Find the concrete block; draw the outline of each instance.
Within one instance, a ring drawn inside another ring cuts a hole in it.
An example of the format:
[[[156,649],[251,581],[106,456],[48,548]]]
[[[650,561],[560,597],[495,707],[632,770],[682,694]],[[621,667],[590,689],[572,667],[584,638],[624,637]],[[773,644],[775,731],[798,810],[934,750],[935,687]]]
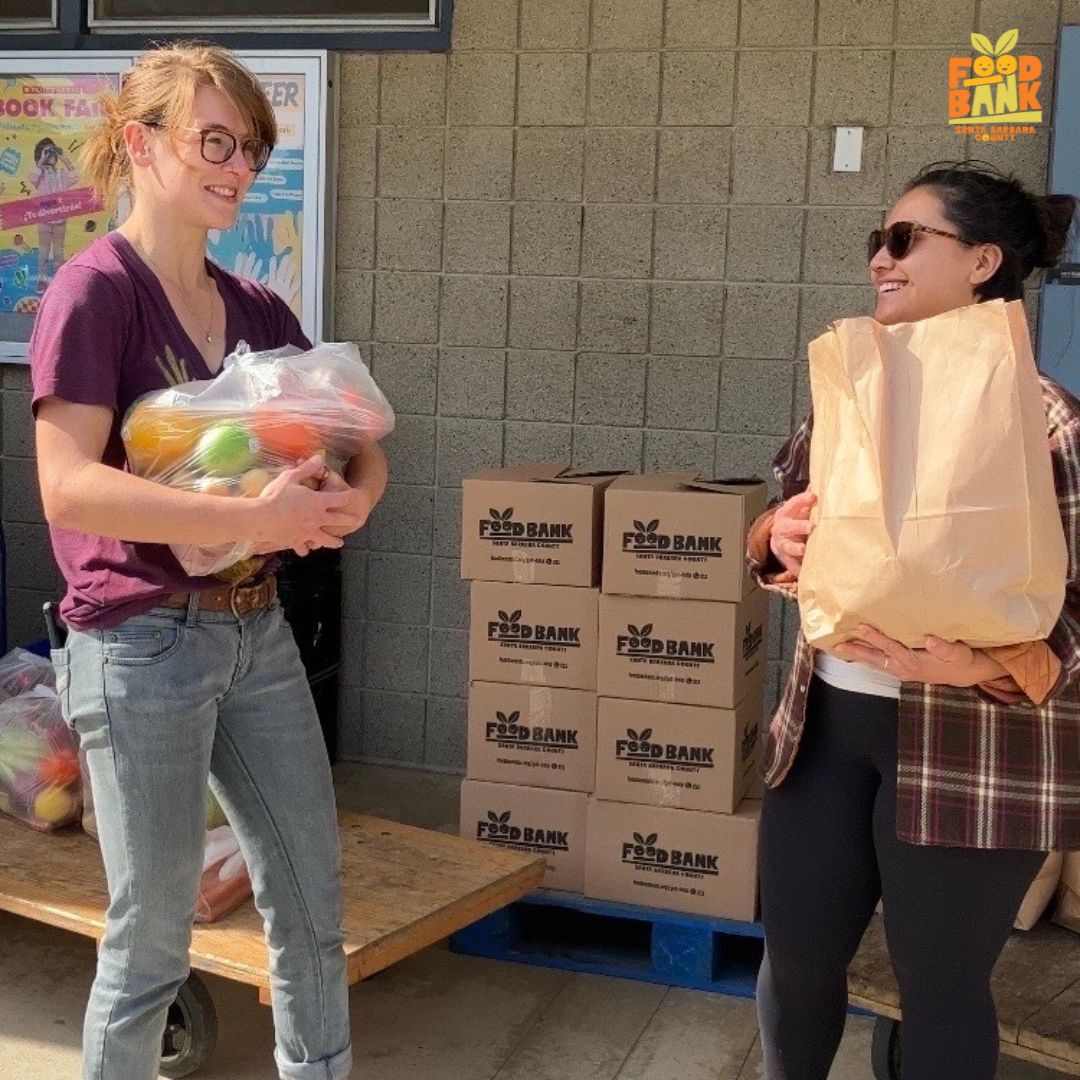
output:
[[[797,339],[798,289],[792,286],[756,284],[736,285],[728,285],[727,298],[727,318],[724,330],[724,355],[751,358],[774,358],[791,360],[795,354]]]
[[[703,207],[659,206],[655,213],[654,258],[654,273],[657,278],[669,278],[703,280],[720,280],[724,277],[728,214],[724,208]]]
[[[569,424],[518,422],[508,422],[506,426],[504,464],[510,465],[540,461],[570,462],[572,451],[573,429]]]
[[[10,644],[35,642],[43,636],[42,608],[45,601],[56,601],[59,591],[50,585],[48,588],[31,590],[13,587],[8,591],[6,599],[7,637]]]
[[[580,268],[580,254],[583,210],[580,205],[566,204],[521,203],[514,206],[511,269],[514,274],[528,274],[577,276]]]
[[[809,121],[812,79],[813,55],[811,51],[790,51],[758,50],[740,53],[735,116],[738,123],[748,125],[806,125]]]
[[[363,620],[365,605],[367,552],[346,547],[342,550],[341,563],[342,591],[342,620]]]
[[[374,276],[371,272],[354,270],[339,270],[335,277],[334,335],[337,340],[349,340],[359,343],[368,342],[372,336],[373,314]]]
[[[390,690],[423,694],[427,689],[428,659],[428,637],[427,616],[426,611],[417,611],[416,625],[402,625],[369,621],[366,626],[364,638],[363,661],[364,686],[377,690]]]
[[[617,278],[621,277],[636,278],[649,277],[651,269],[653,220],[651,207],[612,205],[588,205],[585,209],[581,270],[582,276]]]
[[[713,433],[670,430],[646,430],[644,436],[644,449],[643,468],[647,471],[680,471],[688,469],[697,470],[707,476],[711,476],[715,453],[715,437]]]
[[[808,364],[804,357],[800,357],[796,364],[796,375],[793,414],[793,430],[811,410],[812,404],[812,397],[810,387]]]
[[[749,3],[744,1],[741,6],[740,35],[740,44],[752,46],[788,46],[813,43],[814,33],[816,0],[755,0]]]
[[[767,433],[786,438],[792,428],[792,407],[794,383],[794,364],[780,360],[767,361],[724,358],[721,371],[718,432],[759,435]]]
[[[376,124],[378,120],[379,76],[379,55],[374,53],[344,52],[341,57],[338,121],[342,129]]]
[[[835,209],[811,208],[807,213],[806,238],[804,253],[803,281],[809,283],[852,284],[869,282],[866,258],[866,239],[870,231],[881,224],[881,212],[875,209]]]
[[[377,213],[376,266],[380,269],[411,271],[437,271],[441,269],[442,248],[443,203],[439,201],[384,199],[378,202]]]
[[[820,45],[862,45],[891,44],[893,40],[893,27],[895,0],[818,0],[817,39]]]
[[[896,49],[894,56],[894,70],[890,120],[893,125],[926,125],[938,123],[946,131],[946,75],[948,58],[956,53],[956,49]],[[966,39],[974,20],[970,20],[964,36],[965,43],[961,46],[966,53],[971,48]],[[929,72],[940,72],[940,78],[928,78]]]
[[[565,352],[510,349],[507,368],[506,414],[508,418],[537,421],[571,421],[573,412],[574,374],[574,352]],[[509,427],[506,441],[509,446]]]
[[[383,125],[438,124],[446,121],[446,53],[388,52],[382,57],[380,113],[380,121]]]
[[[436,199],[442,198],[442,181],[444,161],[444,141],[445,129],[428,127],[402,128],[380,128],[378,141],[379,153],[379,194],[385,197]]]
[[[898,10],[895,37],[897,43],[930,45],[953,44],[968,50],[970,34],[976,23],[976,0],[958,0],[946,5],[940,5],[931,0],[898,0]],[[925,70],[936,70],[928,66]]]
[[[796,208],[739,206],[730,209],[728,222],[727,275],[731,281],[794,282],[799,280],[805,211]]]
[[[424,746],[424,765],[430,769],[462,775],[466,772],[467,742],[466,703],[464,699],[430,696],[427,703],[428,712]]]
[[[368,556],[368,576],[366,594],[365,617],[372,622],[396,623],[414,626],[418,623],[427,624],[431,591],[431,559],[425,555],[415,555],[371,552]]]
[[[462,494],[460,488],[438,488],[436,492],[435,515],[434,552],[436,556],[445,556],[460,557],[461,531],[461,512]]]
[[[552,49],[583,50],[587,48],[589,35],[589,0],[531,0],[521,8],[520,45],[522,49]]]
[[[771,660],[777,659],[780,654],[783,630],[785,597],[771,591],[768,598],[769,620],[767,639],[767,657]]]
[[[588,202],[652,201],[654,192],[657,145],[656,132],[651,129],[636,130],[626,129],[591,129],[586,132],[585,167],[585,197]]]
[[[577,331],[577,281],[537,277],[533,278],[513,278],[512,284],[509,343],[512,347],[532,349],[570,349],[574,348]]]
[[[936,161],[955,159],[963,159],[966,155],[967,137],[959,136],[942,122],[931,127],[897,127],[887,130],[887,136],[884,197],[888,203],[898,198],[902,188],[915,174],[922,165]],[[999,149],[1006,144],[991,144]]]
[[[725,128],[680,128],[660,131],[657,201],[667,203],[722,203],[727,201],[729,165],[731,149],[730,130]]]
[[[519,125],[538,126],[559,126],[583,124],[585,119],[587,57],[585,53],[562,53],[535,52],[520,54],[518,68],[517,109],[517,121]]]
[[[511,125],[514,121],[516,58],[513,53],[482,53],[463,52],[450,54],[448,96],[448,121],[452,126],[475,125]]]
[[[35,460],[27,458],[5,458],[0,465],[2,476],[2,517],[5,528],[12,522],[36,524],[44,524],[45,520],[39,489]],[[48,584],[52,583],[51,577]]]
[[[578,356],[576,370],[574,419],[576,423],[641,426],[643,422],[646,386],[646,357],[621,354],[583,353]]]
[[[502,418],[504,409],[506,366],[506,353],[501,349],[465,348],[445,348],[441,353],[439,368],[439,415],[482,418]]]
[[[874,127],[883,125],[888,121],[891,78],[892,52],[885,50],[823,50],[818,54],[813,99],[813,123],[817,125],[833,125]]]
[[[589,280],[581,282],[579,348],[599,351],[643,353],[647,351],[649,315],[649,285],[643,282]]]
[[[339,198],[372,198],[376,193],[376,128],[371,126],[343,128],[339,130],[337,174]]]
[[[344,198],[338,200],[335,255],[338,270],[351,269],[371,270],[374,264],[375,228],[375,204],[371,200]]]
[[[645,424],[647,428],[688,429],[713,432],[716,426],[720,362],[716,357],[688,357],[665,356],[649,358]]]
[[[584,136],[581,128],[541,128],[518,128],[514,180],[514,196],[517,200],[534,201],[564,201],[577,202],[581,200],[584,163]]]
[[[783,440],[774,435],[746,435],[722,433],[716,436],[716,457],[713,476],[731,478],[756,478],[766,480],[770,498],[779,494],[779,486],[772,472],[771,463]]]
[[[507,204],[475,202],[447,202],[445,210],[443,265],[446,271],[473,273],[505,273],[509,270],[511,206]]]
[[[805,286],[801,287],[799,338],[796,355],[800,361],[806,359],[808,342],[825,332],[831,322],[841,318],[872,315],[876,301],[873,292],[866,284],[862,286]]]
[[[803,127],[742,127],[735,130],[733,163],[731,181],[731,201],[737,203],[801,203],[806,199],[808,131]]]
[[[7,391],[3,393],[2,424],[2,446],[4,456],[31,457],[35,456],[33,421],[30,405],[32,394],[22,391]]]
[[[693,356],[719,355],[725,307],[723,285],[681,282],[676,283],[655,283],[653,294],[651,352],[658,354]]]
[[[884,197],[885,164],[888,132],[883,128],[868,128],[864,129],[862,169],[857,173],[834,172],[832,168],[834,133],[833,128],[813,128],[811,132],[809,187],[809,203],[820,205],[881,205]]]
[[[369,548],[373,551],[386,551],[410,554],[430,554],[432,547],[435,488],[398,483],[389,483],[382,499],[372,512],[367,528]]]
[[[450,129],[446,135],[445,194],[447,199],[507,200],[511,197],[513,161],[513,129],[508,127],[468,127]]]
[[[419,694],[383,693],[364,689],[360,694],[361,716],[361,748],[363,760],[375,762],[393,762],[412,763],[418,761],[423,752],[426,706],[425,698]]]
[[[499,277],[454,276],[444,278],[440,319],[441,342],[445,345],[470,345],[494,347],[505,347],[507,334],[507,279]]]
[[[662,124],[679,125],[727,125],[733,122],[735,55],[734,51],[712,52],[668,52],[664,54]]]
[[[577,468],[595,470],[621,470],[636,472],[641,470],[643,457],[643,433],[639,428],[595,426],[575,426],[573,430],[573,441],[572,464]]]
[[[737,40],[738,10],[738,0],[667,0],[665,27],[665,45],[669,48],[689,47],[694,48],[711,48],[735,45]]]
[[[1039,43],[1056,43],[1059,25],[1075,24],[1078,20],[1075,14],[1069,11],[1069,0],[1061,4],[1060,21],[1058,0],[979,0],[977,29],[995,41],[1005,29],[1016,27],[1020,29],[1020,46],[1026,52],[1028,45]]]
[[[985,143],[975,141],[975,137],[971,137],[971,156],[990,161],[1005,172],[1013,174],[1031,190],[1039,194],[1047,192],[1050,154],[1050,126],[1044,122],[1036,131],[1036,135],[1024,135],[1011,142]],[[1050,92],[1048,83],[1045,79],[1040,95],[1045,110],[1048,106]]]
[[[363,689],[358,682],[349,683],[342,678],[339,688],[337,727],[337,749],[339,760],[350,762],[359,762],[363,756],[362,743]],[[363,622],[355,623],[362,631]]]
[[[611,126],[651,125],[656,123],[659,105],[660,87],[660,54],[656,52],[594,52],[591,57],[589,75],[588,121],[590,125]]]
[[[452,35],[452,52],[463,49],[514,49],[518,40],[519,0],[470,0],[457,6],[453,16]]]
[[[376,274],[375,291],[375,336],[377,340],[422,344],[438,341],[439,303],[439,276],[435,274],[381,272]]]
[[[468,632],[464,630],[444,629],[433,629],[430,634],[431,669],[428,692],[451,698],[461,698],[466,695],[468,686]]]
[[[371,371],[380,387],[395,407],[403,412],[418,414],[433,414],[436,410],[436,390],[438,351],[434,346],[376,343],[374,349]]]
[[[594,50],[611,48],[634,49],[658,48],[662,43],[663,21],[663,0],[593,0],[592,29],[591,45]]]
[[[462,580],[460,573],[460,560],[456,558],[436,558],[431,560],[432,574],[432,625],[440,628],[467,629],[469,624],[469,583]]]
[[[435,483],[436,430],[434,417],[405,415],[397,414],[394,432],[383,440],[382,444],[389,460],[390,472],[398,483],[429,485]]]
[[[464,478],[482,469],[499,467],[502,462],[503,434],[501,422],[491,420],[440,418],[438,425],[438,486],[443,487],[458,487]]]
[[[6,584],[8,588],[23,588],[32,590],[47,591],[51,588],[59,571],[53,558],[47,525],[5,521],[4,534],[6,554]],[[44,632],[43,622],[34,638],[40,638]],[[20,643],[12,640],[12,645]]]

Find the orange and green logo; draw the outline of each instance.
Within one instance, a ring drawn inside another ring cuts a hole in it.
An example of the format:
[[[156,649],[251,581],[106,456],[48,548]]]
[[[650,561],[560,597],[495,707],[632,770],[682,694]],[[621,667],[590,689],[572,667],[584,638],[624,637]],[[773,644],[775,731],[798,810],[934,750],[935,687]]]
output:
[[[983,34],[971,33],[971,42],[978,56],[950,56],[948,63],[948,123],[960,134],[974,134],[979,141],[1011,141],[1019,134],[1035,134],[1035,125],[1042,122],[1042,109],[1037,96],[1041,88],[1042,62],[1038,56],[1013,53],[1020,37],[1017,28],[1004,31],[995,44]]]

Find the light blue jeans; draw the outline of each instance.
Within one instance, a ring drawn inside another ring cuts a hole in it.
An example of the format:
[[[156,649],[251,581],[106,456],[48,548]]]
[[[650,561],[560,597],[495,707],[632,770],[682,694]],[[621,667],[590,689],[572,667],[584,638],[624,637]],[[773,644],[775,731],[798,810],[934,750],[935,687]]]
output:
[[[346,971],[341,928],[340,851],[331,774],[318,720],[293,635],[277,603],[240,621],[230,613],[158,608],[107,631],[71,632],[65,648],[53,651],[64,714],[86,750],[110,898],[106,926],[84,1023],[83,1080],[154,1080],[157,1076],[167,1010],[189,970],[189,948],[204,848],[207,779],[227,813],[251,872],[256,906],[263,917],[269,949],[277,1066],[282,1080],[342,1080],[351,1068]]]

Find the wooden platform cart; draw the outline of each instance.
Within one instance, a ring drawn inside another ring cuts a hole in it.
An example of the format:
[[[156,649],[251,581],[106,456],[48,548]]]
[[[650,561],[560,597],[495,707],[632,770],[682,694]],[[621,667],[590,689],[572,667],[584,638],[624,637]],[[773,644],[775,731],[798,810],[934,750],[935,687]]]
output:
[[[473,841],[366,816],[342,812],[339,816],[343,861],[344,924],[350,986],[516,900],[538,885],[545,871],[543,858],[499,850]],[[95,840],[76,827],[44,836],[0,814],[0,909],[97,939],[103,935],[107,895],[104,873]],[[195,971],[208,972],[254,986],[264,1004],[269,1002],[269,972],[261,918],[250,901],[215,924],[195,926],[191,952],[192,974],[170,1009],[160,1069],[165,1077],[184,1077],[196,1072],[212,1051],[217,1032],[216,1012],[208,990]]]
[[[1001,1054],[1028,1061],[1080,1078],[1080,936],[1048,923],[1039,923],[1032,931],[1013,932],[992,975],[992,989],[998,1012]],[[873,1067],[876,1080],[899,1080],[901,1015],[898,988],[888,955],[881,916],[876,914],[849,969],[848,985],[851,1003],[877,1014],[873,1040]]]

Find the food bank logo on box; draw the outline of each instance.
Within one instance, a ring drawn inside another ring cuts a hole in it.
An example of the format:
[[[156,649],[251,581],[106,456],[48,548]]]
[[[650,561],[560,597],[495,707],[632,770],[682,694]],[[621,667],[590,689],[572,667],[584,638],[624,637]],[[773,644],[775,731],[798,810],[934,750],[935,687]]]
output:
[[[664,872],[690,871],[697,875],[719,876],[718,855],[678,849],[669,849],[658,845],[658,833],[645,835],[633,832],[633,842],[623,842],[621,858],[622,863],[636,868]]]
[[[723,558],[722,537],[708,535],[665,533],[660,530],[660,522],[658,518],[647,522],[634,519],[633,529],[622,532],[622,552],[628,554],[649,554],[688,555]]]
[[[698,767],[710,769],[714,767],[714,748],[652,741],[653,730],[648,728],[638,732],[627,728],[627,739],[616,739],[616,758],[621,761],[638,762],[661,765],[694,765]]]
[[[995,44],[983,34],[973,33],[970,40],[978,56],[953,56],[948,60],[948,123],[960,134],[974,134],[977,141],[1013,141],[1017,135],[1035,134],[1035,125],[1042,122],[1042,109],[1038,97],[1041,86],[1042,62],[1038,56],[1025,54],[1013,55],[1019,36],[1017,28],[1004,31]]]
[[[572,523],[557,522],[519,521],[513,519],[514,507],[500,511],[495,508],[489,508],[489,517],[480,519],[478,525],[478,538],[495,542],[502,541],[535,540],[550,544],[568,544],[573,542]]]
[[[748,622],[744,629],[742,641],[742,651],[743,659],[747,660],[760,649],[763,639],[763,624],[759,624],[755,627],[752,622]]]
[[[511,810],[500,813],[490,810],[476,824],[476,839],[486,842],[525,848],[542,853],[565,852],[569,851],[568,831],[537,826],[518,825],[511,822]]]
[[[639,628],[628,623],[628,633],[616,637],[616,654],[621,657],[634,658],[663,658],[692,659],[701,663],[714,663],[714,643],[676,639],[666,639],[653,636],[654,624],[646,624]]]
[[[574,648],[580,647],[580,627],[563,626],[537,623],[524,623],[520,620],[523,612],[519,609],[509,613],[499,610],[497,620],[489,620],[487,624],[487,638],[489,642],[502,645],[512,645],[527,648],[540,648],[552,645]]]
[[[485,724],[485,742],[503,744],[510,743],[518,747],[570,750],[579,749],[578,730],[524,724],[520,723],[520,712],[516,711],[506,714],[496,710],[495,719]]]

